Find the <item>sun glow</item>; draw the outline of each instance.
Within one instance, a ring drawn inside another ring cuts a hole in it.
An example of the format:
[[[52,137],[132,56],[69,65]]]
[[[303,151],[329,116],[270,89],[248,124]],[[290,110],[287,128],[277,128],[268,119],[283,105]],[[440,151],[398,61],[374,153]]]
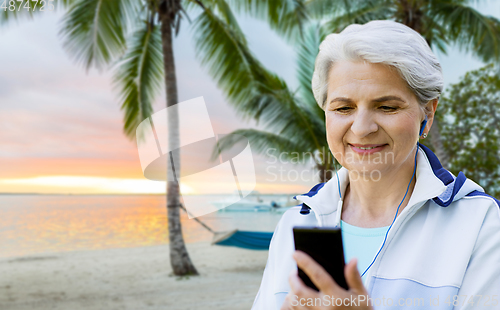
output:
[[[1,187],[3,192],[36,193],[54,193],[77,194],[162,194],[166,193],[166,183],[144,179],[132,179],[79,176],[40,176],[38,177],[0,180]],[[180,188],[181,194],[195,194],[194,190],[189,186],[181,183]]]

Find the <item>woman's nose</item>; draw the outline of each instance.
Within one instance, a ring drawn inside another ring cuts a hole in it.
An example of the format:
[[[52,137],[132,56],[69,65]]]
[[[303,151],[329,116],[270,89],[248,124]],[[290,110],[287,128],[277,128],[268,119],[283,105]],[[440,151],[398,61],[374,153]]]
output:
[[[351,131],[357,136],[361,138],[367,136],[372,133],[376,132],[378,129],[378,125],[374,121],[372,113],[365,111],[358,111],[354,116],[353,114],[354,119],[351,125]]]

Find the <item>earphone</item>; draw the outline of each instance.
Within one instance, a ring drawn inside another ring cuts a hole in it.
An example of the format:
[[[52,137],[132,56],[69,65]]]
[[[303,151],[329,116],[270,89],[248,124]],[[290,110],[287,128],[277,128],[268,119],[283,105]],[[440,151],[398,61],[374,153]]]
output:
[[[425,117],[425,118],[421,124],[420,132],[419,133],[419,138],[422,135],[426,125],[428,121],[428,118],[426,114]]]
[[[366,273],[373,264],[378,256],[380,252],[383,248],[387,239],[388,234],[394,223],[397,217],[398,212],[400,207],[408,194],[409,188],[415,176],[416,171],[417,157],[419,148],[419,144],[417,141],[417,150],[415,155],[414,164],[414,168],[412,176],[408,185],[404,196],[398,207],[394,218],[385,235],[382,245],[370,264],[365,270],[362,274],[361,277]],[[421,124],[421,127],[419,133],[419,138],[423,132],[428,121],[427,114]],[[342,204],[342,199],[340,185],[340,179],[336,170],[336,174],[338,182],[339,198],[340,196],[339,206],[343,205]],[[341,223],[340,216],[341,218],[341,213],[336,217],[339,218],[339,223]]]

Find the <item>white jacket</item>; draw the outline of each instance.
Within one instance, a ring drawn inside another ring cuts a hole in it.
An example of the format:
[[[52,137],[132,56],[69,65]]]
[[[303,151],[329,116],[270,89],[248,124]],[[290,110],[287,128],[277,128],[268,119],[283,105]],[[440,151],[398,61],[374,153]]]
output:
[[[417,158],[416,183],[408,204],[396,219],[387,237],[386,243],[368,272],[364,283],[376,310],[392,308],[441,310],[446,309],[500,309],[500,210],[498,200],[486,195],[480,186],[468,179],[461,173],[456,177],[442,167],[436,156],[425,146],[421,145]],[[292,230],[294,226],[338,226],[337,207],[340,200],[337,180],[335,176],[330,181],[316,185],[309,193],[295,197],[304,205],[291,208],[285,213],[276,228],[270,245],[268,259],[259,291],[255,299],[252,310],[272,310],[279,309],[290,289],[288,281],[290,272],[297,268],[291,256],[294,250]],[[348,171],[343,168],[338,171],[342,193],[348,184]]]

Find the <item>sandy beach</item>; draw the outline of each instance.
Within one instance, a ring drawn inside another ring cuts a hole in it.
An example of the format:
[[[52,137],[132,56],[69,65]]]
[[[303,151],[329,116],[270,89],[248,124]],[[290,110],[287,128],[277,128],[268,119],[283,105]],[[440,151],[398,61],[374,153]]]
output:
[[[187,278],[179,278],[171,275],[171,268],[169,262],[168,245],[57,253],[0,259],[0,310],[70,310],[167,309],[171,310],[194,309],[208,309],[229,310],[250,309],[258,289],[267,258],[268,251],[253,251],[229,247],[211,246],[207,241],[187,244],[190,255],[201,275]]]

